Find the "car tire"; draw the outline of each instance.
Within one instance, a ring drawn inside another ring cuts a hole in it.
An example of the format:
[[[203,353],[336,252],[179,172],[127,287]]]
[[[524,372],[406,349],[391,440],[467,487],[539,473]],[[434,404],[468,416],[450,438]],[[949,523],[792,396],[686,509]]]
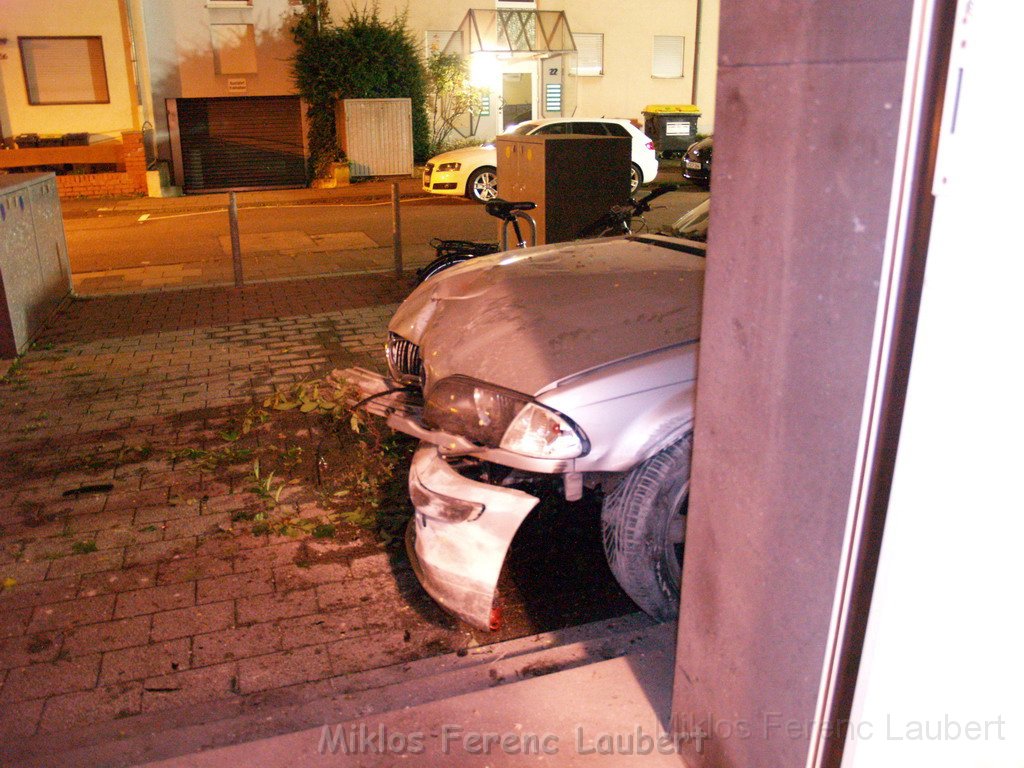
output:
[[[466,196],[477,202],[485,203],[497,197],[497,179],[496,168],[485,166],[474,171],[469,177],[466,184]]]
[[[634,194],[639,187],[643,182],[643,175],[642,171],[638,165],[632,162],[630,173],[630,195]]]
[[[683,545],[689,496],[689,483],[693,433],[688,433],[684,438],[630,470],[615,489],[604,498],[601,521],[604,547],[609,567],[622,588],[641,609],[658,620],[670,619],[678,615]]]

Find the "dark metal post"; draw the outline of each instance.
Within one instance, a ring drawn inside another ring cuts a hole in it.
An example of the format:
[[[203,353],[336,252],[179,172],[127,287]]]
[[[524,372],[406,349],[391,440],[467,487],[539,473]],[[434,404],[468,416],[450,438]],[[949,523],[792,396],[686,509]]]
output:
[[[401,231],[399,184],[393,181],[392,186],[393,229],[393,242],[395,269],[396,278],[402,278],[403,274],[402,242]]]
[[[232,191],[229,195],[229,217],[230,233],[235,287],[239,288],[243,287],[243,277],[238,218],[238,212],[236,194]]]

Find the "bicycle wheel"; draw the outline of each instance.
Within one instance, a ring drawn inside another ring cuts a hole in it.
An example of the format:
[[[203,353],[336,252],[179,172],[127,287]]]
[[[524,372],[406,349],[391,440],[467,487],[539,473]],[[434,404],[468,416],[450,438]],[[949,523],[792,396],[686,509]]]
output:
[[[444,270],[475,257],[473,255],[465,254],[451,256],[443,256],[434,260],[421,269],[417,271],[417,284],[421,284],[431,277]]]

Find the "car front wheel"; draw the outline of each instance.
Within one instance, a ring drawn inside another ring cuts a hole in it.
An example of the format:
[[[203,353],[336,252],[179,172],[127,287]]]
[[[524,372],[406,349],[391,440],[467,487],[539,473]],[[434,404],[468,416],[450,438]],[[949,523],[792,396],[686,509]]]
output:
[[[630,177],[630,195],[634,194],[643,181],[643,177],[641,169],[635,163],[631,164]]]
[[[497,176],[495,168],[485,166],[474,171],[467,180],[466,195],[477,202],[484,203],[497,198]]]
[[[639,607],[656,619],[665,620],[678,615],[683,550],[689,495],[689,484],[692,447],[692,432],[681,440],[633,468],[604,500],[602,515],[602,530],[605,553],[611,570],[622,588]]]

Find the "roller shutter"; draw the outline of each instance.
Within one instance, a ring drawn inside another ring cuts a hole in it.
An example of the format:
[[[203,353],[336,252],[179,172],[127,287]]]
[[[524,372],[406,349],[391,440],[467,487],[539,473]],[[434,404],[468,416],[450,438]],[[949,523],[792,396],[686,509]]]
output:
[[[260,188],[303,187],[306,182],[299,97],[248,97],[236,98],[177,99],[184,190],[188,193]]]

